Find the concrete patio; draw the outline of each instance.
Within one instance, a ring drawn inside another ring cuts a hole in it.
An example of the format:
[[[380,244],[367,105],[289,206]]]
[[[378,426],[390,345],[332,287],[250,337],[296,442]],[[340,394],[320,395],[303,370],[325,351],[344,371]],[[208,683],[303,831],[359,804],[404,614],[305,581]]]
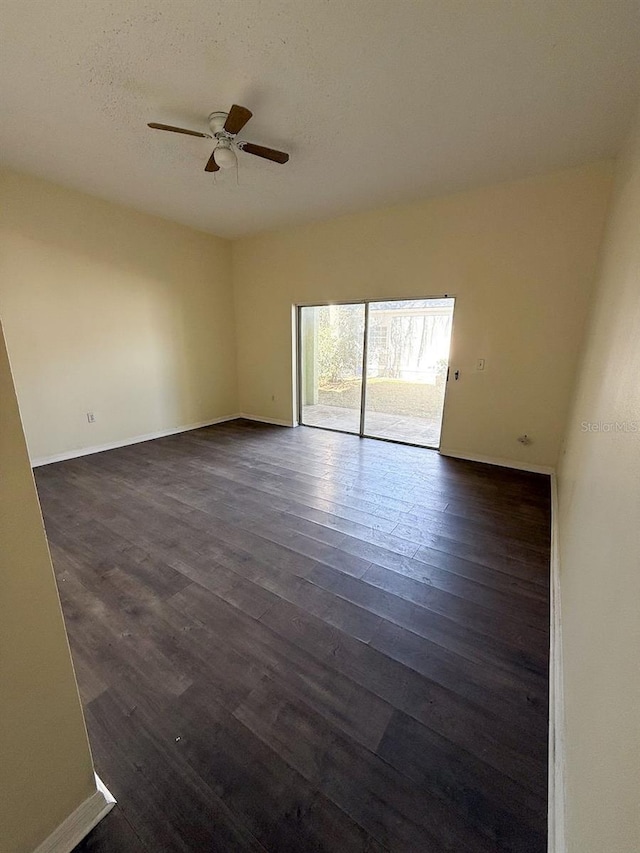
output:
[[[365,435],[430,447],[438,447],[440,439],[441,423],[431,418],[399,415],[372,411],[367,411],[365,419]],[[304,425],[321,427],[355,433],[359,433],[360,425],[360,408],[349,408],[319,404],[303,406],[302,421]]]

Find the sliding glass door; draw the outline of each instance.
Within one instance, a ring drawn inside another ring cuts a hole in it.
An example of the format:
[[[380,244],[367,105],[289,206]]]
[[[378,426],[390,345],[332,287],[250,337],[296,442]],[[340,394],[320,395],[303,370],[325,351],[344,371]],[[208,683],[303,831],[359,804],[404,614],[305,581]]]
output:
[[[373,301],[353,304],[300,307],[299,312],[299,417],[302,424],[430,447],[439,447],[446,384],[454,305],[454,298]]]
[[[363,435],[434,447],[439,446],[444,403],[453,313],[453,299],[428,299],[424,300],[373,302],[369,304],[369,320],[367,376]]]
[[[359,434],[361,429],[362,385],[365,314],[365,304],[335,304],[300,308],[299,319],[300,403],[300,420],[303,424]]]

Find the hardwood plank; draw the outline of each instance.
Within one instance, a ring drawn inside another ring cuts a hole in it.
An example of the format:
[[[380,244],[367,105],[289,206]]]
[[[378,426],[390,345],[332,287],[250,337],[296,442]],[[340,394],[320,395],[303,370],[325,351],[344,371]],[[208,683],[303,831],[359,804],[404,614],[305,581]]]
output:
[[[208,780],[191,767],[178,748],[182,726],[173,725],[170,737],[151,720],[171,719],[169,706],[152,719],[143,713],[141,700],[135,706],[122,699],[114,689],[95,699],[86,710],[97,769],[102,778],[112,779],[110,786],[121,810],[138,835],[151,850],[191,851],[198,850],[231,850],[262,851],[266,850],[247,828],[244,820],[235,814],[222,800]]]
[[[465,823],[461,823],[440,798],[433,796],[424,786],[417,791],[403,775],[388,764],[377,761],[374,755],[353,742],[331,731],[312,710],[293,700],[266,681],[262,686],[252,693],[234,714],[275,750],[284,755],[291,765],[390,850],[437,849],[443,851],[466,851],[470,853],[493,850],[493,846]]]
[[[548,632],[534,625],[525,625],[519,620],[508,614],[502,614],[498,620],[493,611],[474,601],[455,595],[409,576],[372,564],[360,579],[365,582],[390,592],[407,600],[468,626],[481,633],[501,639],[526,653],[542,652],[545,664],[547,660]]]
[[[131,851],[140,851],[140,853],[151,853],[151,849],[144,843],[135,831],[121,809],[117,805],[89,834],[81,843],[74,848],[75,853],[97,853],[107,850],[111,853],[131,853]]]
[[[118,807],[78,850],[99,853],[162,851],[443,851],[543,853],[546,839],[549,499],[548,477],[444,458],[435,452],[303,428],[290,430],[240,420],[36,469],[35,473],[97,769],[119,800]]]
[[[542,709],[543,699],[541,691],[536,692],[500,671],[473,665],[464,659],[384,620],[370,644],[363,643],[285,601],[280,601],[260,619],[278,633],[316,655],[328,665],[338,667],[382,698],[387,698],[397,707],[402,707],[403,695],[409,683],[408,672],[413,672],[457,695],[466,703],[494,714],[507,726],[531,733],[531,726],[536,733],[546,726],[546,711]]]
[[[171,604],[184,613],[196,618],[206,625],[224,632],[226,644],[244,656],[250,656],[275,681],[283,680],[301,699],[311,705],[331,723],[368,747],[373,748],[377,745],[392,713],[392,706],[374,693],[337,671],[328,668],[315,657],[274,633],[261,622],[240,618],[223,602],[216,602],[207,591],[193,584],[175,596]]]
[[[497,638],[485,620],[481,633],[471,627],[469,618],[462,624],[434,610],[428,611],[412,602],[360,579],[354,578],[321,565],[308,576],[310,581],[392,623],[401,627],[473,661],[478,661],[509,670],[527,679],[529,675],[547,677],[546,651],[536,656],[528,646],[517,639],[513,642]],[[530,682],[535,683],[536,678],[532,677]]]
[[[521,620],[527,625],[538,627],[545,624],[548,603],[544,595],[533,595],[521,594],[519,581],[499,573],[494,573],[468,561],[461,561],[445,551],[419,555],[433,562],[407,557],[366,542],[350,540],[341,547],[379,567],[386,568],[403,575],[433,586],[441,590],[478,603],[487,609]],[[446,569],[437,564],[446,564]],[[451,571],[454,566],[458,571]]]
[[[544,850],[546,843],[546,802],[544,796],[537,796],[506,777],[499,777],[484,763],[401,712],[395,712],[377,752],[385,761],[434,795],[454,805],[462,811],[467,822],[496,844],[499,849],[522,853]]]

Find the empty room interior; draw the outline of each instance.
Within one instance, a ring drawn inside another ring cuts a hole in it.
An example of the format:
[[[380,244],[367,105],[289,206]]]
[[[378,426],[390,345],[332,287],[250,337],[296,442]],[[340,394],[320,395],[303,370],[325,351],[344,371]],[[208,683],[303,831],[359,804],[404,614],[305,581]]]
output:
[[[638,853],[640,838],[640,7],[638,0],[424,0],[420,2],[283,0],[9,3],[4,3],[0,39],[0,569],[0,853],[189,853],[196,851],[371,853]]]

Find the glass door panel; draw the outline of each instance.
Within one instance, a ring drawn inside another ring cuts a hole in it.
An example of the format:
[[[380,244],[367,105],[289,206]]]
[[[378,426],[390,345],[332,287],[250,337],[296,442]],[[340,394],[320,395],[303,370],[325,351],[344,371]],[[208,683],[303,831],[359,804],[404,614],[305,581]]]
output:
[[[440,442],[454,303],[454,298],[373,302],[369,303],[369,317],[364,427],[365,435],[437,448]]]
[[[365,306],[361,303],[302,307],[299,316],[300,422],[306,425],[360,434],[361,415]]]

